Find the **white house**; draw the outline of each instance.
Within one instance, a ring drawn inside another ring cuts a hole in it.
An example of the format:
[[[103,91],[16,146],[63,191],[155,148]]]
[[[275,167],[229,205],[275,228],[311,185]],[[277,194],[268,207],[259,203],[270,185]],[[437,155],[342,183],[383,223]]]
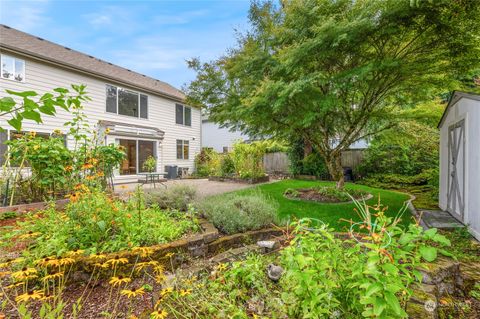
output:
[[[127,158],[116,173],[115,183],[138,181],[137,173],[142,171],[143,161],[150,155],[157,157],[157,171],[163,172],[166,165],[176,165],[193,171],[195,155],[201,150],[201,113],[199,109],[184,105],[184,94],[169,84],[82,53],[6,26],[0,24],[0,51],[1,55],[0,86],[0,98],[6,96],[6,89],[18,91],[34,90],[41,95],[58,87],[70,87],[70,84],[84,84],[91,100],[83,105],[91,127],[110,128],[110,133],[106,138],[105,144],[116,143],[126,147]],[[43,116],[43,124],[39,125],[32,121],[25,121],[22,130],[48,134],[56,129],[65,130],[63,124],[71,118],[72,114],[60,109],[56,116]],[[0,133],[2,144],[0,148],[0,156],[2,160],[7,149],[3,142],[11,137],[11,131]],[[7,118],[0,118],[0,125],[5,128]],[[66,142],[69,147],[73,144],[73,140],[67,136]]]
[[[206,147],[211,148],[220,153],[223,152],[228,152],[232,147],[235,142],[240,141],[246,141],[251,140],[249,136],[237,131],[222,127],[219,125],[207,119],[202,119],[202,147]]]
[[[480,241],[480,146],[480,95],[455,91],[448,104],[438,126],[440,130],[440,182],[439,207],[443,210],[447,211],[461,222],[469,226],[471,233]]]

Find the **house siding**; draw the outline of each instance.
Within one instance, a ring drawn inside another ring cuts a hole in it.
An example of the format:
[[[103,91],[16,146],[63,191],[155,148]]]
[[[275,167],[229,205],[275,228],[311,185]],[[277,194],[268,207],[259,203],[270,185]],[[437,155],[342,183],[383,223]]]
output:
[[[165,132],[164,139],[158,145],[157,154],[159,158],[158,163],[158,171],[163,173],[165,165],[177,165],[181,167],[188,167],[190,172],[194,170],[194,158],[201,148],[201,114],[199,109],[192,108],[192,123],[191,127],[175,124],[175,101],[117,83],[90,76],[41,61],[18,55],[7,53],[5,54],[25,60],[25,82],[18,82],[0,78],[0,97],[8,96],[5,90],[25,91],[30,90],[35,91],[41,95],[58,87],[65,87],[69,88],[71,84],[85,84],[87,93],[91,100],[84,103],[84,112],[87,116],[91,129],[95,127],[99,120],[105,120],[152,127],[157,128]],[[110,84],[148,95],[148,119],[142,119],[110,113],[106,113],[106,84]],[[56,129],[66,131],[64,123],[71,119],[73,115],[59,108],[56,116],[42,116],[43,123],[39,124],[26,119],[23,124],[23,131],[51,132]],[[189,140],[190,144],[189,160],[176,160],[176,139]],[[133,176],[123,176],[116,178],[116,182],[121,181],[133,181],[137,178]],[[7,121],[8,117],[0,119],[0,125],[4,128],[8,127]],[[115,136],[107,136],[107,143],[115,142]],[[73,148],[74,142],[71,137],[67,141],[68,147]]]

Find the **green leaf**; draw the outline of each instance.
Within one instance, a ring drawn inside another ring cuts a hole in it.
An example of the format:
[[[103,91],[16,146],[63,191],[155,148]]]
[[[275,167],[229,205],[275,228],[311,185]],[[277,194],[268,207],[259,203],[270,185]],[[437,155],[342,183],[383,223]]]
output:
[[[430,262],[434,261],[437,257],[437,249],[433,247],[424,245],[419,248],[419,252],[423,259],[424,259],[429,262]]]
[[[59,87],[60,88],[55,88],[53,91],[60,93],[67,94],[69,92],[68,89],[63,88]]]
[[[426,230],[424,233],[425,236],[430,239],[434,237],[433,236],[437,233],[437,229],[436,228],[433,228]]]
[[[7,121],[12,127],[16,130],[20,132],[22,127],[22,121],[18,118],[15,117]]]
[[[34,120],[37,123],[42,123],[41,117],[39,112],[31,110],[32,111],[25,111],[20,114],[26,119]]]
[[[385,299],[387,303],[392,310],[395,314],[400,315],[402,311],[401,306],[398,300],[394,294],[388,291],[385,291]]]
[[[12,95],[20,96],[21,97],[25,97],[36,96],[39,94],[34,91],[27,91],[17,92],[19,91],[6,90],[6,92]]]
[[[12,110],[12,109],[16,104],[12,97],[5,97],[0,99],[0,111],[3,112],[8,112]]]

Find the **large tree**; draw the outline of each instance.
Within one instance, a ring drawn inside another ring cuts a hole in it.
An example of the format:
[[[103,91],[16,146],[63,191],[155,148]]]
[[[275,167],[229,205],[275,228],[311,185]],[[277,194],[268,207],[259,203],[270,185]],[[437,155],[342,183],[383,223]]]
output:
[[[270,2],[253,2],[249,12],[250,30],[238,36],[238,45],[217,60],[202,64],[197,58],[189,62],[190,67],[197,71],[197,77],[186,89],[190,103],[206,107],[212,120],[248,133],[287,138],[302,138],[316,149],[326,161],[330,173],[340,189],[344,183],[340,158],[341,152],[354,142],[391,127],[394,122],[390,116],[392,108],[400,103],[411,104],[423,99],[430,99],[439,92],[458,87],[461,83],[457,78],[479,66],[480,0],[285,0],[277,4]]]

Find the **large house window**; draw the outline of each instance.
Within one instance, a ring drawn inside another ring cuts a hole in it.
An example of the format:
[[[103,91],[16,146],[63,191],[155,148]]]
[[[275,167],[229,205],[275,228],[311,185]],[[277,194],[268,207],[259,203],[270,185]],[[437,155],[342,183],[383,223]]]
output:
[[[148,119],[148,96],[140,93],[110,85],[106,84],[106,111],[112,113],[134,117]]]
[[[144,163],[148,157],[152,156],[156,158],[156,142],[154,141],[139,140],[119,139],[119,143],[124,149],[126,154],[125,158],[120,166],[120,175],[131,175],[136,174],[140,172],[146,172],[143,168]]]
[[[191,126],[191,108],[180,104],[176,104],[176,124],[184,125],[187,126]]]
[[[177,159],[189,159],[189,141],[187,140],[176,140],[177,152]]]
[[[25,61],[21,59],[16,58],[6,55],[2,54],[0,57],[1,61],[0,64],[1,68],[0,72],[2,78],[16,81],[21,82],[25,82]]]

